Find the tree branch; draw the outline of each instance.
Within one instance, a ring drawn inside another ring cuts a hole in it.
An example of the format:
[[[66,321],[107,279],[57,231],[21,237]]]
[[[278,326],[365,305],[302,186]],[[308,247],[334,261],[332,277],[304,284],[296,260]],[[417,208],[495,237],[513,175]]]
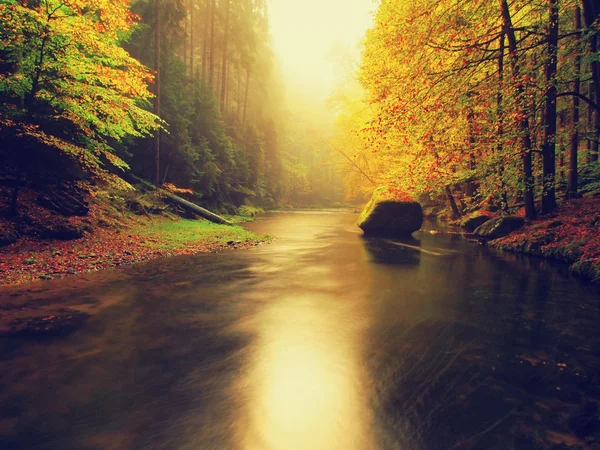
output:
[[[600,105],[599,105],[587,97],[577,92],[571,91],[567,92],[559,93],[556,96],[558,97],[573,96],[577,97],[583,101],[587,103],[592,107],[599,113],[600,113]]]

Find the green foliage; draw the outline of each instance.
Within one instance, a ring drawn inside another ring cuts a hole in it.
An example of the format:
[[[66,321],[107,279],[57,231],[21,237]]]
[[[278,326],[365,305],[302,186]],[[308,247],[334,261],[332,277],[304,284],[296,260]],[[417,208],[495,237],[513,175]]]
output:
[[[99,0],[92,11],[86,1],[74,0],[60,2],[56,0],[44,0],[28,4],[11,0],[4,0],[0,5],[0,135],[4,161],[26,171],[47,169],[46,162],[58,170],[66,157],[71,163],[64,172],[74,174],[73,164],[83,172],[105,179],[112,178],[102,167],[107,163],[117,168],[126,168],[126,164],[114,154],[110,143],[121,141],[129,136],[145,137],[159,126],[158,118],[140,106],[151,96],[146,86],[153,80],[150,72],[120,46],[120,36],[130,31],[134,19],[125,0]]]
[[[261,208],[248,205],[243,205],[237,209],[237,215],[249,218],[253,218],[260,214],[265,213],[264,209]]]

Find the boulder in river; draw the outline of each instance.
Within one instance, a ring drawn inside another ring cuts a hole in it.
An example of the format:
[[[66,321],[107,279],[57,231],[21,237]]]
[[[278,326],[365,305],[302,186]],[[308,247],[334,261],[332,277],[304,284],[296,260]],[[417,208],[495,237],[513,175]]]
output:
[[[503,237],[524,226],[526,222],[523,217],[515,216],[506,216],[489,220],[482,224],[482,225],[475,229],[474,234],[480,237],[488,239],[495,239]]]
[[[400,200],[395,199],[388,195],[386,190],[378,189],[374,193],[371,199],[362,212],[358,221],[358,225],[366,235],[376,236],[399,237],[408,236],[421,228],[423,220],[423,212],[420,204],[416,201]]]

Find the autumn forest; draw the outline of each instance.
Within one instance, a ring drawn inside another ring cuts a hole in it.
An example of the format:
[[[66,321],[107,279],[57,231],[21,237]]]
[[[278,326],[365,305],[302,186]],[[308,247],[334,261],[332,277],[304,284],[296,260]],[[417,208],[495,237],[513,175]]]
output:
[[[600,4],[598,0],[0,0],[0,447],[12,450],[138,450],[233,449],[256,450],[553,450],[600,449],[600,48]]]

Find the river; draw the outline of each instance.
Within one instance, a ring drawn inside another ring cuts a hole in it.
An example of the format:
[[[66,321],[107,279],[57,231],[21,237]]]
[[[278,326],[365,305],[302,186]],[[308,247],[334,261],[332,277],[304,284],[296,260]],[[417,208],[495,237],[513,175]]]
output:
[[[355,224],[357,215],[338,211],[297,212],[266,215],[247,228],[278,237],[274,243],[246,250],[163,259],[135,266],[25,286],[0,300],[0,305],[16,297],[40,296],[49,299],[73,295],[90,303],[111,300],[80,329],[64,338],[44,339],[0,338],[0,449],[100,450],[161,449],[169,450],[238,449],[242,450],[399,449],[408,450],[590,448],[600,444],[598,405],[600,401],[600,290],[570,277],[562,266],[531,258],[503,255],[469,242],[459,234],[420,231],[402,242],[363,238]]]

